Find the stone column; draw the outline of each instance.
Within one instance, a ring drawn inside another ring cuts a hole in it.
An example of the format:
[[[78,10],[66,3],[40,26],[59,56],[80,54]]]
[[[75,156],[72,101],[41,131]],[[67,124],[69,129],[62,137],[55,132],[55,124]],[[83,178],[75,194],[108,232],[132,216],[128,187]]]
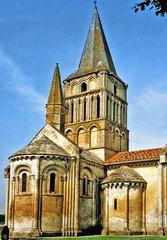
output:
[[[125,105],[124,108],[125,109],[124,112],[125,112],[124,115],[124,126],[127,127],[127,105]]]
[[[72,102],[71,98],[68,102],[69,106],[68,118],[68,122],[71,123],[72,116],[71,115],[72,106]]]
[[[14,223],[15,209],[15,191],[16,183],[15,185],[16,181],[16,177],[13,177],[12,184],[12,190],[13,188],[12,194],[13,192],[12,197],[12,208],[11,206],[12,212],[12,217],[11,228],[14,232]]]
[[[121,124],[121,105],[119,101],[118,102],[118,123]]]
[[[30,181],[34,180],[34,194],[33,192],[34,198],[34,222],[33,227],[34,231],[37,231],[38,229],[38,223],[39,211],[38,213],[39,205],[38,207],[39,201],[39,158],[32,160],[35,161],[34,168],[33,166],[34,175],[32,176],[32,180]]]
[[[78,98],[77,101],[77,119],[79,123],[80,121],[80,98]]]
[[[126,207],[126,216],[127,222],[125,230],[125,234],[129,235],[129,185],[128,182],[126,186],[127,190],[127,194]]]
[[[112,109],[111,116],[111,120],[114,121],[114,97],[113,96],[111,97],[112,103]]]
[[[106,118],[107,114],[107,93],[108,92],[104,91],[103,96],[103,103],[104,115]]]
[[[158,167],[158,203],[159,213],[159,217],[158,224],[159,222],[158,231],[161,236],[162,234],[163,236],[164,231],[164,227],[163,214],[163,167],[161,163],[160,163]]]
[[[87,96],[85,96],[86,104],[86,120],[90,119],[89,118],[89,101],[88,103],[89,97]]]
[[[110,96],[110,120],[112,120],[112,117],[113,113],[112,115],[113,108],[112,103],[112,96]]]
[[[69,218],[68,222],[69,220],[68,229],[68,236],[73,236],[75,231],[74,230],[74,214],[75,204],[74,200],[76,199],[74,199],[75,193],[75,176],[74,178],[75,170],[75,161],[72,157],[70,161],[69,178]]]
[[[73,122],[77,122],[77,99],[74,99],[73,102]]]
[[[94,99],[93,106],[94,104],[93,109],[93,118],[95,118],[96,120],[97,116],[97,96],[98,95],[94,94]]]
[[[66,212],[65,217],[65,236],[68,236],[68,225],[69,221],[68,223],[69,208],[69,169],[67,169],[67,176],[66,191],[66,201],[65,206],[66,210],[64,211]]]
[[[144,235],[147,233],[146,226],[146,184],[143,184],[142,191],[142,231]]]
[[[64,182],[63,197],[63,209],[62,224],[62,236],[63,236],[67,235],[65,234],[66,230],[66,213],[67,215],[66,210],[66,195],[67,181],[67,177],[66,172],[63,177],[64,177]]]
[[[163,214],[164,228],[164,232],[166,236],[167,234],[167,166],[165,162],[163,165]]]
[[[92,218],[92,226],[96,226],[97,224],[97,205],[98,201],[97,190],[98,192],[97,188],[98,189],[97,181],[95,178],[92,183],[93,183],[93,190],[92,195],[93,199],[92,203],[93,201],[93,207],[92,205],[93,210],[92,208],[93,213]]]
[[[74,234],[74,215],[75,209],[74,211],[75,207],[75,180],[76,182],[75,175],[75,160],[73,159],[71,159],[72,163],[71,168],[72,173],[71,182],[72,189],[71,204],[71,236],[75,235]]]
[[[10,180],[9,176],[11,175],[7,174],[5,175],[6,181],[6,199],[5,214],[5,225],[9,226],[8,225],[8,221],[9,215],[8,217],[9,213],[9,199],[10,185]]]
[[[74,235],[77,236],[78,230],[78,215],[79,199],[79,160],[77,157],[76,161],[75,174],[75,198],[74,202],[75,200],[75,204],[74,219]]]
[[[89,112],[90,118],[88,119],[92,119],[92,104],[93,106],[92,101],[92,95],[90,95],[90,101],[89,110],[90,114]]]
[[[13,168],[13,164],[11,161],[10,168],[10,173],[9,188],[10,190],[9,195],[9,199],[8,214],[8,226],[10,229],[11,230],[12,228],[12,215],[13,199],[13,181],[12,176],[14,175]],[[12,235],[11,231],[10,233]]]
[[[111,113],[111,106],[110,97],[112,96],[108,95],[108,101],[107,99],[108,103],[108,119],[110,119]]]
[[[66,116],[65,114],[66,118],[67,123],[71,122],[70,121],[69,117],[69,113],[70,101],[68,99],[66,102],[66,106],[68,106],[68,108],[66,110]]]
[[[108,185],[104,187],[103,192],[103,204],[104,202],[103,209],[103,226],[102,235],[108,235],[109,231],[109,187]]]
[[[118,110],[119,108],[118,103],[118,99],[116,102],[116,121],[118,124],[118,114],[119,116]]]
[[[87,119],[90,120],[91,118],[90,105],[90,95],[88,95],[87,98]]]
[[[84,110],[83,103],[84,105],[84,100],[83,96],[81,96],[80,101],[80,121],[83,121],[83,114]]]
[[[43,198],[43,194],[47,192],[47,184],[46,186],[47,176],[45,175],[40,175],[39,178],[40,179],[39,182],[40,180],[39,185],[39,204],[38,202],[39,206],[39,212],[38,223],[38,227],[40,234],[42,231],[42,206]]]

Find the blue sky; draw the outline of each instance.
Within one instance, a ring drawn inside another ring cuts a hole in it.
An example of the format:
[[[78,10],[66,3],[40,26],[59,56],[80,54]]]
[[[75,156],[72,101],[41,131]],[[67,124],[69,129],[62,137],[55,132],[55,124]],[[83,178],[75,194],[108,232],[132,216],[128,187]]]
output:
[[[1,103],[0,126],[0,147],[0,213],[4,212],[5,198],[5,181],[3,175],[3,170],[8,164],[8,156],[25,146],[37,132],[45,123],[45,107],[55,65],[58,61],[61,70],[62,80],[76,69],[78,65],[92,16],[93,10],[93,1],[89,0],[24,0],[0,0],[0,97]],[[167,76],[166,72],[167,68],[167,18],[157,17],[150,11],[135,14],[131,8],[138,0],[98,0],[98,6],[103,26],[115,65],[119,76],[129,85],[128,92],[129,111],[128,116],[128,126],[130,130],[130,149],[142,149],[163,146],[167,143]]]

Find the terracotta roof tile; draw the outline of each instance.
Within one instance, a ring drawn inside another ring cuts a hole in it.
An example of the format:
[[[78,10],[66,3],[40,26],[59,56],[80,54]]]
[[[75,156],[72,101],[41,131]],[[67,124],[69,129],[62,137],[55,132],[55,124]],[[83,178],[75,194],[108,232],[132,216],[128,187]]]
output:
[[[139,173],[138,173],[134,170],[128,167],[124,166],[123,166],[119,168],[112,173],[106,178],[102,181],[102,184],[106,183],[119,182],[145,182],[145,181]]]
[[[106,161],[106,164],[110,164],[114,163],[136,161],[148,160],[152,160],[159,159],[162,148],[155,148],[153,149],[140,150],[134,151],[127,152],[129,151],[123,152],[118,153],[111,157]]]

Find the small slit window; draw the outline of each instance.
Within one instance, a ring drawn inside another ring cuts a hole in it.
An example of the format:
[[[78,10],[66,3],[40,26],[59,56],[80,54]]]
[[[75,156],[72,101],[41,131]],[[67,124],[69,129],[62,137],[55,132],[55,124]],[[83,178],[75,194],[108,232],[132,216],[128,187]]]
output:
[[[50,192],[55,192],[55,173],[51,173],[50,176]]]
[[[73,101],[71,104],[71,123],[73,123],[73,118],[74,108]]]
[[[86,119],[86,98],[84,98],[84,117],[83,115],[84,118],[84,122]]]
[[[107,95],[106,109],[106,115],[108,119],[109,116],[109,96]]]
[[[88,193],[88,181],[86,177],[84,177],[83,180],[83,195],[87,195]]]
[[[81,92],[83,92],[87,91],[87,85],[84,81],[81,85]]]
[[[114,87],[114,94],[117,94],[117,88],[115,84]]]
[[[28,174],[24,173],[22,175],[22,192],[26,192],[27,190],[27,175]]]
[[[114,199],[114,210],[117,210],[117,199]]]
[[[101,117],[100,116],[100,98],[98,94],[97,96],[97,118]]]

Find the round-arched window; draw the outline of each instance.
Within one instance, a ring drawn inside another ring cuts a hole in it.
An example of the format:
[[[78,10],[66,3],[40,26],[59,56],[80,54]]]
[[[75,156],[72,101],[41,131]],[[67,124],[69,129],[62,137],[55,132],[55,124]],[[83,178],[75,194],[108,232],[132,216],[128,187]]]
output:
[[[22,175],[22,192],[26,192],[27,190],[27,175],[28,174],[24,173]]]
[[[87,91],[87,85],[84,81],[81,85],[81,92],[83,92]]]
[[[55,173],[51,173],[50,176],[50,192],[55,192],[55,177],[56,177]]]

